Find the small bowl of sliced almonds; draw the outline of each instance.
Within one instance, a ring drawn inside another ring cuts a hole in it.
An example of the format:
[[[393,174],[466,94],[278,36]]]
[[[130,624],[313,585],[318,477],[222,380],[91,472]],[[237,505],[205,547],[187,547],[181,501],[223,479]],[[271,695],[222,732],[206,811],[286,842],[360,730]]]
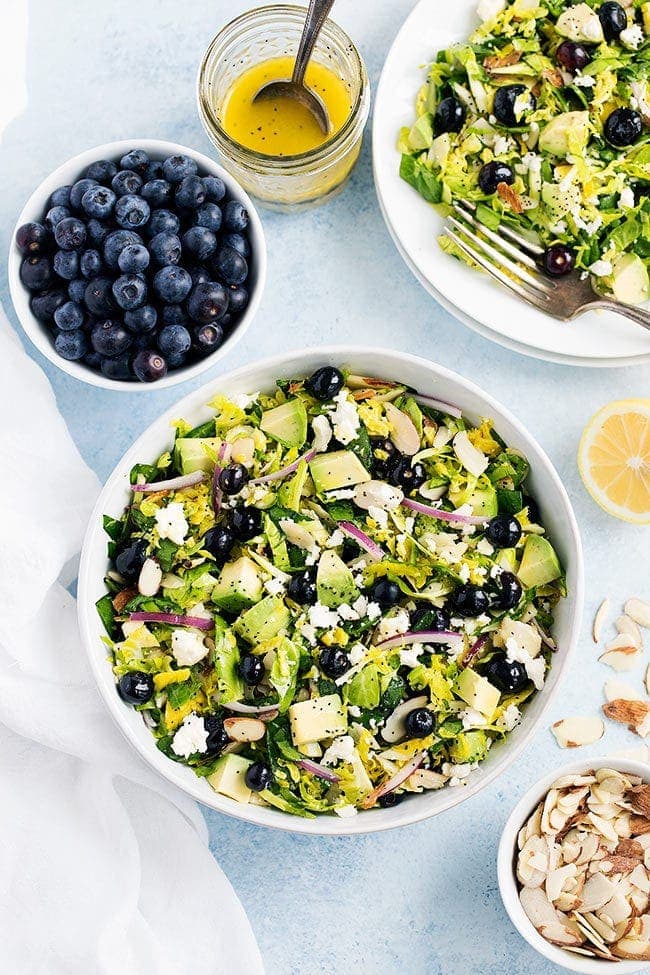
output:
[[[517,804],[505,825],[498,853],[498,877],[502,899],[512,922],[528,943],[549,960],[574,972],[595,975],[607,971],[621,975],[632,975],[650,968],[650,765],[630,759],[604,757],[573,763],[542,778]]]

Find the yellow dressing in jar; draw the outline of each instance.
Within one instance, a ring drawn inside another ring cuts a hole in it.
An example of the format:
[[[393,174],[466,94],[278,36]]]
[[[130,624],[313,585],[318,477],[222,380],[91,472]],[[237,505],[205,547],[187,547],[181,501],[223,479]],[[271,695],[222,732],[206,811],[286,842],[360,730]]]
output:
[[[290,79],[294,65],[294,59],[290,57],[278,57],[254,65],[243,72],[230,88],[221,111],[222,124],[226,133],[241,145],[260,154],[279,157],[303,154],[318,148],[339,131],[350,116],[352,106],[350,91],[343,81],[329,68],[313,59],[306,69],[305,84],[320,97],[327,110],[330,120],[330,132],[325,135],[314,117],[306,107],[293,98],[264,99],[254,102],[254,97],[263,86],[273,81]]]

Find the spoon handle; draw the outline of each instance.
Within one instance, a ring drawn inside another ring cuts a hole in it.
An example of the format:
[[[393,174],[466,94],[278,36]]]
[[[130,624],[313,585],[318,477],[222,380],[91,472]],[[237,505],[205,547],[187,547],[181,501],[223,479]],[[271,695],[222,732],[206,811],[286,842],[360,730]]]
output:
[[[314,46],[324,23],[334,3],[334,0],[311,0],[309,5],[291,80],[296,84],[302,86],[306,69],[312,54]]]

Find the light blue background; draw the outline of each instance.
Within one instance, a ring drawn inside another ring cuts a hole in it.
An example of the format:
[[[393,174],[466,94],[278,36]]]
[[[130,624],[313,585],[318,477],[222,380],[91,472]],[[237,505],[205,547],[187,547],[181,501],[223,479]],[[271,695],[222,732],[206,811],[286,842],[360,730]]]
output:
[[[212,849],[248,910],[270,975],[391,975],[398,970],[413,975],[548,975],[559,971],[530,950],[511,925],[501,905],[495,877],[495,855],[500,830],[516,798],[542,773],[573,757],[559,751],[546,727],[523,757],[494,786],[441,818],[399,831],[359,838],[303,838],[251,827],[208,811]],[[293,347],[345,341],[400,348],[428,357],[473,379],[518,415],[551,455],[570,493],[583,532],[587,569],[586,611],[580,647],[549,722],[574,712],[593,713],[601,706],[603,680],[612,673],[600,665],[588,632],[596,605],[608,594],[616,607],[633,592],[650,598],[648,529],[634,528],[608,518],[586,495],[574,463],[580,433],[588,418],[609,399],[649,394],[650,366],[593,371],[551,365],[502,350],[460,325],[429,298],[402,263],[386,231],[374,196],[368,140],[359,165],[346,192],[323,209],[296,216],[263,214],[269,249],[269,282],[259,315],[248,335],[221,368],[233,367]],[[169,139],[212,152],[195,112],[194,85],[200,57],[216,30],[247,6],[239,1],[113,0],[109,3],[31,0],[27,68],[28,108],[8,129],[0,149],[2,262],[0,300],[9,308],[4,259],[13,222],[31,190],[53,168],[87,147],[116,139],[146,137]],[[103,480],[132,439],[190,386],[141,396],[96,390],[67,377],[29,348],[52,380],[60,407],[84,456]],[[391,40],[412,6],[411,0],[338,0],[335,16],[360,45],[374,87]],[[605,741],[591,751],[631,747],[639,741],[622,728],[609,727]]]

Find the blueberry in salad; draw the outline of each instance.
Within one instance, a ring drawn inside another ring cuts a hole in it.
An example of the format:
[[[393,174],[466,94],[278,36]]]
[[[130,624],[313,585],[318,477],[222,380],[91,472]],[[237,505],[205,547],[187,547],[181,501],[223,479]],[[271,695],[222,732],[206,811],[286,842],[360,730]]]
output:
[[[249,236],[249,214],[241,202],[230,197],[221,178],[200,174],[195,161],[181,154],[159,162],[150,160],[146,151],[136,148],[117,160],[98,160],[90,165],[79,181],[53,191],[42,219],[19,227],[15,242],[21,254],[20,281],[30,293],[31,312],[49,329],[55,350],[65,359],[79,361],[110,379],[153,383],[179,367],[196,362],[217,351],[239,322],[250,301],[250,270],[254,261]]]
[[[592,277],[598,289],[626,303],[640,304],[650,299],[650,71],[650,3],[639,0],[623,5],[616,2],[555,0],[482,0],[477,7],[482,23],[468,38],[440,51],[428,68],[426,82],[417,96],[415,123],[400,132],[401,176],[446,216],[456,201],[472,204],[478,222],[494,232],[504,225],[519,231],[543,249],[540,267],[555,278],[575,271]],[[439,237],[440,247],[455,258],[472,263],[449,237]]]
[[[105,594],[98,602],[117,687],[125,707],[137,707],[164,755],[193,769],[219,793],[241,803],[262,803],[305,818],[328,813],[345,817],[373,807],[388,807],[425,790],[463,785],[494,746],[516,726],[528,701],[542,689],[553,658],[553,608],[566,593],[564,573],[527,486],[529,464],[519,451],[508,446],[487,418],[475,425],[457,409],[395,381],[365,377],[327,364],[307,377],[280,379],[270,392],[214,396],[209,420],[196,427],[178,419],[170,449],[157,458],[145,458],[131,470],[129,503],[120,518],[104,517],[109,559]],[[137,368],[157,370],[145,350]]]

